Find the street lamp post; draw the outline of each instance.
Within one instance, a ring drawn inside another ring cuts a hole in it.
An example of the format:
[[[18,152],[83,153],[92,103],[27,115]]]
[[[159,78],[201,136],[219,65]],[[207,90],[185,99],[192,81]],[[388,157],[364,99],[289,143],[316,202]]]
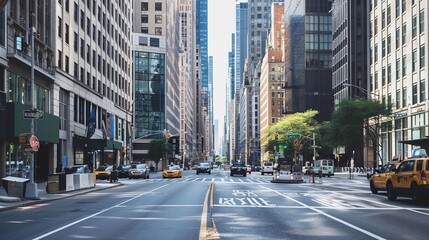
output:
[[[31,14],[32,22],[31,20],[32,25],[30,28],[31,50],[31,87],[30,91],[31,107],[32,111],[36,108],[35,103],[35,95],[34,93],[35,87],[34,60],[35,62],[34,55],[35,51],[34,50],[34,38],[37,31],[36,30],[34,26],[35,13],[33,11]],[[35,170],[33,169],[35,168],[34,157],[35,152],[31,152],[30,163],[30,182],[31,183],[27,184],[26,197],[31,198],[33,198],[37,199],[38,197],[38,193],[37,186],[34,181]],[[32,137],[35,133],[35,127],[34,118],[32,118],[31,121],[31,128],[30,132]]]

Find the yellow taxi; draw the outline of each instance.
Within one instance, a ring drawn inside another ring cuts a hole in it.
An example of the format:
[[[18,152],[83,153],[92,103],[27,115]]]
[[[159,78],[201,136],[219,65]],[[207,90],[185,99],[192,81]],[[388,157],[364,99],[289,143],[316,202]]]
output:
[[[389,175],[392,174],[400,162],[391,162],[381,167],[381,169],[374,173],[370,178],[370,189],[373,194],[377,194],[379,190],[386,190],[386,182],[388,178]]]
[[[96,179],[105,180],[110,180],[111,168],[111,167],[103,165],[104,166],[100,166],[95,170],[96,178]]]
[[[179,165],[172,165],[167,168],[169,169],[164,169],[163,172],[163,178],[181,178],[182,176],[182,171]]]
[[[420,201],[424,198],[429,196],[429,182],[426,177],[429,173],[429,158],[424,149],[414,149],[411,157],[405,160],[398,165],[395,171],[388,178],[386,183],[387,195],[388,199],[391,201],[397,200],[397,196],[411,197],[415,201]]]

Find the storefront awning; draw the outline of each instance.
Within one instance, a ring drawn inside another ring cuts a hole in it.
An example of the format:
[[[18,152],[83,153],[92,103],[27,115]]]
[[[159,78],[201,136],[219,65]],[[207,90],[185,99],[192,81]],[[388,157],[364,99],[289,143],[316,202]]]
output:
[[[429,152],[429,138],[427,135],[426,138],[411,140],[397,141],[400,143],[408,144],[418,146],[424,149],[428,152]]]

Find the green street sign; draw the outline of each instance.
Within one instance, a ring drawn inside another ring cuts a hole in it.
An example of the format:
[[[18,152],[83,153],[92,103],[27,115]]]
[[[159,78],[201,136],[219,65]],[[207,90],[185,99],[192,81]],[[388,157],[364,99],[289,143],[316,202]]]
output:
[[[287,134],[287,138],[289,139],[293,139],[300,138],[300,134]]]
[[[279,149],[286,149],[287,147],[287,145],[281,144],[279,145]]]

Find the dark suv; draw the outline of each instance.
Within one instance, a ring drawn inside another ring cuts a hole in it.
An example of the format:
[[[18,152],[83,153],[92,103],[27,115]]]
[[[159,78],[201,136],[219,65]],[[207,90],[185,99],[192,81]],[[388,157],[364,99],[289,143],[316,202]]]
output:
[[[244,178],[247,174],[247,166],[246,168],[245,164],[241,163],[234,163],[230,168],[230,176],[233,176],[235,174],[239,174],[244,176]]]
[[[197,176],[200,173],[208,173],[210,176],[211,172],[211,169],[209,163],[199,163],[197,168],[196,171]]]

